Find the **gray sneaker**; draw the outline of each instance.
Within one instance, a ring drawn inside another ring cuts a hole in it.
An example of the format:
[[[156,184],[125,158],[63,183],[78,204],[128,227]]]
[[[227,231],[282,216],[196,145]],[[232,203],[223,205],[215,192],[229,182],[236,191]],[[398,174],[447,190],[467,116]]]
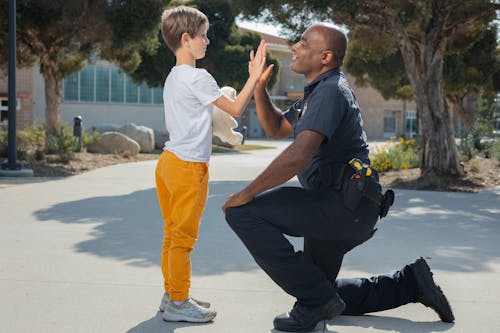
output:
[[[189,297],[186,301],[179,305],[176,305],[173,301],[168,302],[166,306],[162,316],[165,321],[169,321],[174,322],[182,321],[198,323],[202,323],[212,321],[216,316],[216,311],[209,309],[204,308],[200,306]]]
[[[162,297],[161,302],[159,306],[159,309],[162,313],[165,309],[167,304],[170,300],[170,298],[168,294],[166,293],[164,293]],[[204,308],[210,308],[211,304],[208,302],[195,299],[191,297],[192,300],[200,306]]]

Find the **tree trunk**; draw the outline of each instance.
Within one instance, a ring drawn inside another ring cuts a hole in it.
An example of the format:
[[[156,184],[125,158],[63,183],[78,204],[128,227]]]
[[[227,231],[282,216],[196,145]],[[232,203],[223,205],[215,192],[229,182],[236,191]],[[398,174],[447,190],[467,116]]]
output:
[[[48,62],[41,64],[41,72],[44,78],[45,84],[46,112],[45,110],[46,119],[47,133],[50,134],[60,135],[62,127],[62,120],[60,116],[60,105],[62,93],[62,74],[58,69],[59,65],[55,62]]]
[[[475,118],[477,110],[470,108],[466,108],[464,105],[464,99],[467,98],[467,95],[463,96],[457,95],[452,95],[447,97],[451,104],[454,114],[458,115],[462,121],[466,131],[466,133],[471,133],[475,122]]]
[[[424,177],[432,175],[463,176],[464,172],[459,160],[454,134],[453,121],[447,106],[444,93],[443,67],[446,38],[441,35],[442,31],[437,28],[429,29],[418,41],[413,35],[411,40],[403,31],[400,40],[400,48],[412,87],[419,113],[422,132],[422,149],[420,165],[421,172]]]

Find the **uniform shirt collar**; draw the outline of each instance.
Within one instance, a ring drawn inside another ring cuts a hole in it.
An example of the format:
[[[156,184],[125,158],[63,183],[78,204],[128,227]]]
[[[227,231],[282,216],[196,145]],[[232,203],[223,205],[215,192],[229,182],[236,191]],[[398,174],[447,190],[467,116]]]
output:
[[[317,77],[310,83],[305,86],[304,89],[304,96],[308,96],[314,89],[319,82],[323,80],[325,80],[334,75],[340,73],[340,68],[333,68],[321,74]]]

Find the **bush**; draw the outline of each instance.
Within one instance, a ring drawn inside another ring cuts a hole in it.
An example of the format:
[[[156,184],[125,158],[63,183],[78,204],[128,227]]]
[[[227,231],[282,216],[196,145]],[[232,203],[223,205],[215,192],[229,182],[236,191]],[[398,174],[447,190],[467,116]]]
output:
[[[72,130],[67,127],[62,127],[60,135],[49,135],[47,139],[47,152],[50,154],[58,154],[61,162],[66,163],[70,161],[74,156],[74,152],[77,150],[79,142],[78,143],[78,138],[73,136]]]
[[[478,152],[479,151],[477,148],[476,141],[473,135],[469,134],[464,138],[461,139],[459,144],[458,149],[460,160],[464,161],[468,161],[472,159]]]
[[[42,125],[36,125],[17,131],[16,137],[17,159],[28,161],[39,160],[43,160],[45,156],[45,131]],[[6,157],[8,153],[8,131],[0,131],[0,156]]]
[[[382,172],[393,170],[397,170],[414,168],[418,166],[419,160],[418,145],[414,139],[410,139],[406,140],[401,137],[397,143],[390,139],[383,147],[370,155],[371,164],[377,171]]]
[[[7,131],[2,131],[4,130],[0,131],[0,157],[5,157],[7,156],[8,144],[8,135]]]
[[[83,149],[86,150],[88,146],[96,142],[97,140],[101,135],[100,133],[96,131],[90,132],[84,131],[82,134],[82,141]]]
[[[496,139],[495,142],[490,145],[486,150],[488,157],[498,159],[496,160],[500,161],[500,139]]]

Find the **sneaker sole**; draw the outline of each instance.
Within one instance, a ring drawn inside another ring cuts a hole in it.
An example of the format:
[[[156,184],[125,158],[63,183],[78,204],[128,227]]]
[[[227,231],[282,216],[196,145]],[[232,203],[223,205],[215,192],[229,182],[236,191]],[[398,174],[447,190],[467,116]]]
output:
[[[212,321],[216,316],[216,314],[213,315],[213,317],[205,318],[193,318],[180,315],[169,314],[164,312],[162,316],[163,320],[169,322],[185,322],[200,323],[204,323]]]

